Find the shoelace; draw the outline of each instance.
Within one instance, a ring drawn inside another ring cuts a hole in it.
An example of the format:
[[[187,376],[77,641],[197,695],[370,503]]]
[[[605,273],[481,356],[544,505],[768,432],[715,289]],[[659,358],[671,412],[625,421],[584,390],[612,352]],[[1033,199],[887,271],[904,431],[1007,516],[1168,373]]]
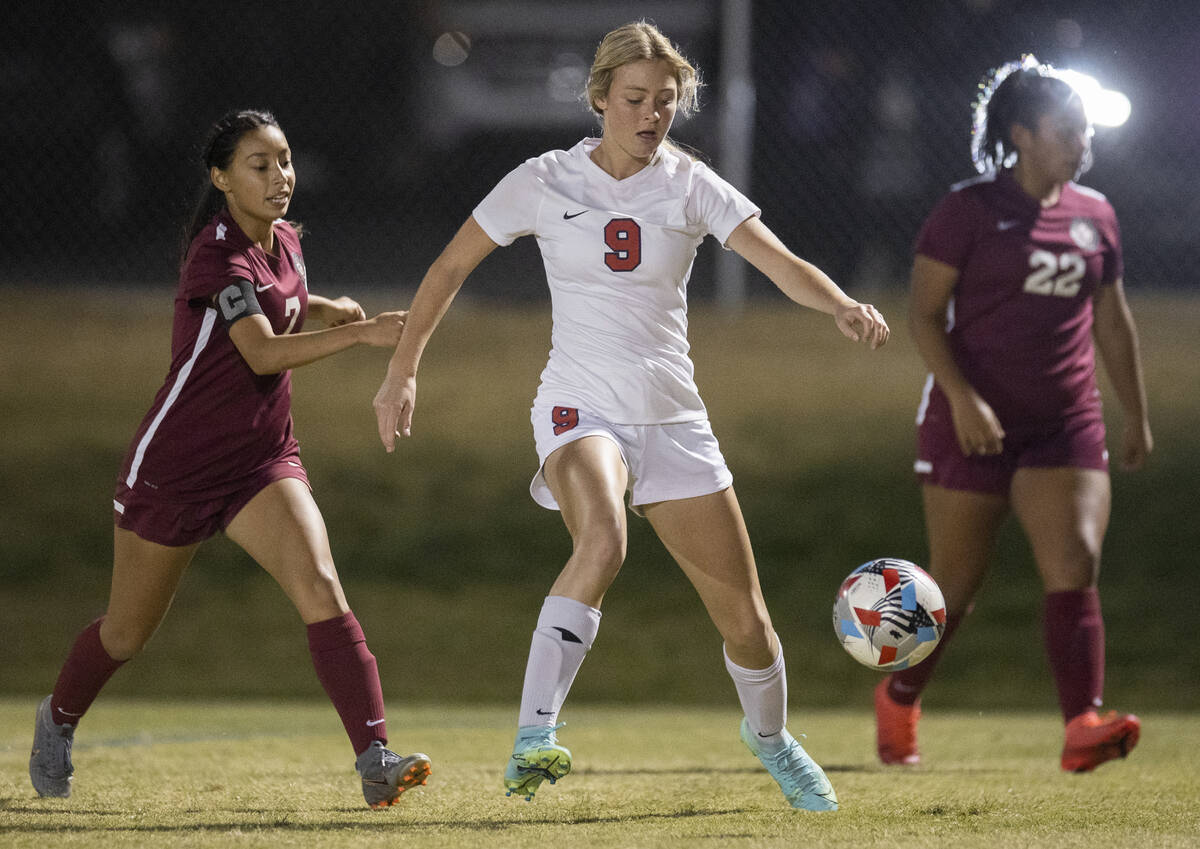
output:
[[[388,767],[400,762],[403,759],[395,753],[382,746],[377,747],[373,745],[368,751],[377,751],[379,756],[378,759],[373,759],[359,768],[360,773],[364,778],[378,770],[380,775],[385,774]]]
[[[818,793],[822,790],[815,764],[810,759],[802,758],[797,751],[800,747],[798,742],[794,740],[777,753],[769,756],[779,773],[789,785],[793,785],[792,790]],[[787,768],[792,760],[799,764],[798,769]]]
[[[69,725],[61,726],[52,724],[52,729],[53,733],[58,734],[62,739],[65,745],[60,749],[61,759],[61,769],[65,775],[68,771],[71,762],[71,756],[73,741],[74,727]]]

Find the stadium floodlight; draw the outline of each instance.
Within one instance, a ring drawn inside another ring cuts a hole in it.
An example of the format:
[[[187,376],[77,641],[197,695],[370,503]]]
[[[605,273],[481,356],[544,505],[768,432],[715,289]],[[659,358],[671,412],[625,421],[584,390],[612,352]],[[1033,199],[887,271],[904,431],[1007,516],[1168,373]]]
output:
[[[1089,121],[1096,125],[1112,127],[1123,125],[1131,115],[1131,102],[1125,94],[1119,91],[1103,88],[1097,79],[1087,74],[1073,70],[1065,69],[1057,71],[1057,75],[1074,88],[1079,94]]]

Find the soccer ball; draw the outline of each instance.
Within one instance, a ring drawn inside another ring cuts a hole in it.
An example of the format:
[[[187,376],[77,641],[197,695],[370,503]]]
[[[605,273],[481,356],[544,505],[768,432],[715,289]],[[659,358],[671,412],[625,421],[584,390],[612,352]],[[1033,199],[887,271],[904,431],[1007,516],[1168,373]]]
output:
[[[945,604],[941,591],[930,575],[910,561],[893,558],[881,558],[863,564],[850,573],[838,590],[833,609],[833,627],[844,649],[857,661],[876,670],[898,670],[917,664],[931,653],[941,638],[945,628]]]

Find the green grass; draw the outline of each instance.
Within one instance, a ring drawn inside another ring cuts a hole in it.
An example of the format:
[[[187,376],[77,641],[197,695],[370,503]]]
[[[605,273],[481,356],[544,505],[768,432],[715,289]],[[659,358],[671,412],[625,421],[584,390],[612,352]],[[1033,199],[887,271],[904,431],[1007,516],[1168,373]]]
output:
[[[524,847],[549,845],[590,847],[853,847],[914,844],[1001,847],[1192,847],[1200,830],[1200,781],[1191,755],[1200,745],[1200,721],[1176,714],[1148,714],[1141,745],[1129,758],[1087,775],[1063,774],[1056,765],[1062,726],[1055,715],[1038,713],[929,713],[922,725],[925,764],[915,769],[885,769],[874,761],[871,717],[867,711],[792,711],[791,726],[808,732],[807,748],[825,766],[840,796],[841,811],[827,814],[795,813],[736,737],[738,715],[727,709],[653,707],[568,707],[562,736],[575,755],[576,770],[556,786],[545,785],[533,803],[504,797],[499,778],[511,743],[513,708],[404,707],[393,697],[389,728],[395,748],[426,751],[435,763],[429,786],[407,793],[398,807],[370,812],[362,805],[349,748],[328,705],[308,702],[195,702],[101,699],[81,726],[75,752],[76,784],[70,800],[37,799],[25,775],[34,700],[0,699],[0,843],[12,849],[87,846],[257,847],[318,846]]]
[[[571,546],[558,516],[533,504],[526,489],[535,463],[527,411],[550,339],[547,306],[509,307],[467,301],[455,305],[425,356],[413,436],[391,457],[379,447],[370,403],[387,362],[381,350],[353,350],[295,372],[297,431],[346,589],[381,664],[385,685],[419,679],[422,701],[515,703],[536,610]],[[925,560],[919,497],[911,475],[912,419],[924,373],[904,326],[904,302],[884,301],[895,337],[883,351],[868,352],[841,340],[828,320],[772,299],[733,317],[700,305],[691,312],[691,336],[698,379],[745,511],[769,606],[793,674],[793,704],[866,708],[869,675],[848,661],[834,640],[828,611],[841,577],[865,559],[885,555]],[[4,485],[0,566],[0,693],[47,693],[73,635],[104,608],[111,564],[110,493],[127,443],[166,371],[171,294],[0,289],[5,328],[0,337],[0,477]],[[1134,710],[1195,710],[1200,701],[1190,670],[1200,669],[1200,642],[1189,638],[1194,564],[1200,536],[1192,502],[1200,484],[1194,425],[1200,418],[1199,298],[1143,296],[1132,301],[1141,332],[1157,447],[1151,466],[1137,475],[1114,472],[1115,504],[1102,578],[1109,653],[1107,701]],[[202,548],[165,623],[144,655],[114,678],[104,696],[318,697],[299,619],[272,583],[235,547],[220,538]],[[627,563],[606,599],[604,625],[572,696],[593,704],[656,700],[698,705],[727,705],[733,692],[720,660],[720,642],[693,592],[643,521],[633,519]],[[1055,700],[1041,650],[1037,580],[1025,542],[1011,525],[1003,535],[992,573],[927,697],[930,704],[967,709],[1003,707],[1053,711]],[[374,298],[370,310],[399,305]]]

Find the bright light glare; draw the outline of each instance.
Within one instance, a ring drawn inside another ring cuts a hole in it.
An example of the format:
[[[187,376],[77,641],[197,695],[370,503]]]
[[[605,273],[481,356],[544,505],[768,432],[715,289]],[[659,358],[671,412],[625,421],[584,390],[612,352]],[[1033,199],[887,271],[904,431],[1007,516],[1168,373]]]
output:
[[[1058,75],[1078,92],[1089,120],[1094,124],[1113,127],[1123,125],[1131,115],[1131,104],[1129,99],[1124,93],[1114,90],[1104,89],[1094,77],[1074,70],[1059,70]]]

